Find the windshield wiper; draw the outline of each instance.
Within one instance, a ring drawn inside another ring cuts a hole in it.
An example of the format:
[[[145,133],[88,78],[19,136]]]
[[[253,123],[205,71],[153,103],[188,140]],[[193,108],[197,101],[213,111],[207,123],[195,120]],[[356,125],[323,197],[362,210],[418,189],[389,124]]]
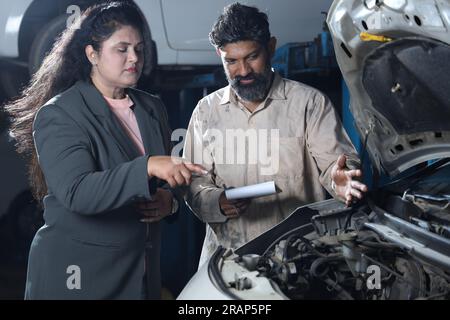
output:
[[[449,202],[450,200],[450,195],[444,194],[440,195],[438,194],[436,195],[426,194],[410,193],[406,195],[411,197],[434,201],[439,202]]]

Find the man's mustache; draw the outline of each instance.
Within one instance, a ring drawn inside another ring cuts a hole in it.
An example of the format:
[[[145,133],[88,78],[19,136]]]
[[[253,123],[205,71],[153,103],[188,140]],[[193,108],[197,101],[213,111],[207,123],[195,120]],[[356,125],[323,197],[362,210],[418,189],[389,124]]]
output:
[[[251,73],[245,76],[237,76],[232,80],[233,84],[240,84],[240,81],[243,80],[255,80],[257,78],[255,74],[253,73]]]

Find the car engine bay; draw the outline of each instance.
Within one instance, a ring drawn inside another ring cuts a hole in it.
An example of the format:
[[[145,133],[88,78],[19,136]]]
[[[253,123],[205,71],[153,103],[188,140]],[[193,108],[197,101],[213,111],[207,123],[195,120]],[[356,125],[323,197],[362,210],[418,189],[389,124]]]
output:
[[[225,253],[219,263],[224,285],[234,298],[281,299],[382,300],[450,299],[450,197],[448,181],[438,183],[432,173],[429,179],[399,193],[399,186],[395,187],[396,191],[384,189],[368,196],[364,202],[350,207],[338,205],[332,200],[308,208],[312,217],[310,223],[294,227],[280,235],[262,250],[257,253],[247,250]],[[445,167],[444,173],[448,171],[449,165]]]

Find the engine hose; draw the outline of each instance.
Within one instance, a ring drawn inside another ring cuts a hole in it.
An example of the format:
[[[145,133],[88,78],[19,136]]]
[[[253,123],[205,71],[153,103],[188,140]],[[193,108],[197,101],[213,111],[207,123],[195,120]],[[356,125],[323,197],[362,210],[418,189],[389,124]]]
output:
[[[286,261],[288,257],[287,258],[287,253],[289,246],[289,244],[293,238],[297,237],[297,235],[296,234],[292,234],[286,239],[285,246],[283,250],[282,257],[282,262],[284,262]]]
[[[326,275],[329,271],[329,267],[327,265],[322,272],[319,271],[319,267],[320,268],[322,264],[327,263],[334,260],[341,260],[344,258],[341,254],[340,256],[322,257],[318,258],[312,262],[310,269],[310,275],[316,278],[322,278],[326,276]]]
[[[370,247],[375,248],[394,249],[400,249],[400,247],[398,244],[392,243],[383,242],[365,241],[360,241],[358,244],[362,246]]]
[[[322,280],[331,287],[336,290],[343,299],[348,300],[354,300],[354,299],[350,293],[349,293],[336,282],[331,279],[331,278],[328,277]]]

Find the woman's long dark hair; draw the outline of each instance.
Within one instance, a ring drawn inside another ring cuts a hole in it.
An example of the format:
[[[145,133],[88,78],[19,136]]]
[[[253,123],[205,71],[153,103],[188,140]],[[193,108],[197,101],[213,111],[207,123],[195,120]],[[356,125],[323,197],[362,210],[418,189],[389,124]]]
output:
[[[29,85],[24,89],[19,98],[7,104],[5,108],[11,119],[10,135],[16,140],[17,151],[26,157],[28,163],[30,183],[34,197],[39,201],[47,194],[47,188],[43,174],[39,165],[32,135],[32,125],[36,114],[40,107],[53,97],[68,89],[79,80],[90,81],[91,70],[92,66],[86,56],[85,51],[86,46],[91,45],[99,53],[102,43],[106,40],[117,30],[123,26],[131,26],[140,31],[146,44],[146,54],[148,54],[148,41],[150,37],[139,10],[133,3],[126,1],[114,1],[92,6],[83,13],[79,21],[75,23],[64,31],[44,60],[39,70],[33,75]],[[144,63],[144,73],[147,67]]]

